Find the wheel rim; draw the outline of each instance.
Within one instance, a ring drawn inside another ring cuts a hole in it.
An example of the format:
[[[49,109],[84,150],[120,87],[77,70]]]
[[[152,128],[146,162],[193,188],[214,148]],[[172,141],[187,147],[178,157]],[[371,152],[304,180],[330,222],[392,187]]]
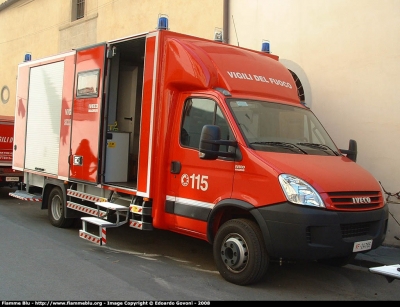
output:
[[[51,207],[52,215],[55,220],[59,220],[62,216],[62,209],[63,211],[61,199],[59,196],[56,196],[52,198]]]
[[[248,253],[247,244],[243,237],[238,234],[231,234],[225,238],[223,243],[221,247],[221,256],[222,260],[229,270],[233,272],[238,273],[244,270],[247,264],[248,260]]]

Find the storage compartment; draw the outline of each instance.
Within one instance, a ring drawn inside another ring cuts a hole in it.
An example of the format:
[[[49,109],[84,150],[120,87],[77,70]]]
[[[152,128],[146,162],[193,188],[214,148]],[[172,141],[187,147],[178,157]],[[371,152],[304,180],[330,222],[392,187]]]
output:
[[[105,183],[116,182],[128,182],[129,141],[130,133],[126,132],[108,132],[107,135],[106,161],[105,176]]]

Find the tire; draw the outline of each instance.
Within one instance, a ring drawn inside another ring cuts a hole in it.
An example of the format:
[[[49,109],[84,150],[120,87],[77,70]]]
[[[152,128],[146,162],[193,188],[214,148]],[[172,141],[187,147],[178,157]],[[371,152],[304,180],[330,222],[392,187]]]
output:
[[[356,253],[353,253],[347,256],[324,259],[321,259],[316,262],[318,262],[322,264],[336,267],[340,267],[344,266],[348,264],[354,260],[356,256]]]
[[[262,236],[261,232],[257,224],[252,221],[245,219],[235,219],[225,222],[218,231],[214,240],[213,249],[214,260],[219,272],[224,279],[234,284],[241,285],[247,285],[255,283],[264,277],[269,265],[269,258]]]
[[[70,218],[65,218],[65,211],[64,213],[65,204],[64,197],[62,191],[59,187],[54,187],[51,191],[48,198],[48,217],[52,225],[56,227],[62,228],[66,228],[71,227],[75,220],[76,219]]]

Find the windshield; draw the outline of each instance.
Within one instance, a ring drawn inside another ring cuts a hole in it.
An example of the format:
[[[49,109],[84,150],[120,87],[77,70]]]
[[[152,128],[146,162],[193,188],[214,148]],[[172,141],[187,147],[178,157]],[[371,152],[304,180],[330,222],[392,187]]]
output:
[[[283,152],[301,154],[324,155],[340,155],[337,148],[323,127],[313,113],[309,110],[298,107],[281,104],[262,101],[237,99],[228,99],[227,101],[241,130],[249,146],[256,150],[275,152]]]

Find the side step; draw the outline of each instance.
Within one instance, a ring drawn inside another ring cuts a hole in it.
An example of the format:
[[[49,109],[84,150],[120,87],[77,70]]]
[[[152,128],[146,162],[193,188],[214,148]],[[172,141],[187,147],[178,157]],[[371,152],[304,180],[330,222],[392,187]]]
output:
[[[10,194],[8,195],[25,201],[29,201],[40,202],[42,201],[42,196],[40,195],[28,193],[29,192],[21,190],[17,190],[13,192],[8,193]]]
[[[89,214],[93,216],[101,217],[105,217],[107,213],[106,211],[101,211],[103,210],[96,209],[80,204],[71,201],[67,201],[66,204],[67,208],[68,208],[85,213],[85,214]]]
[[[74,190],[70,189],[67,189],[67,196],[69,196],[92,202],[107,202],[107,198],[102,197]]]
[[[82,223],[82,230],[79,231],[79,237],[100,245],[106,245],[106,229],[113,227],[118,227],[128,222],[129,216],[129,207],[128,207],[113,203],[100,201],[95,203],[97,207],[98,217],[81,217]],[[114,223],[106,220],[110,209],[116,212],[116,220]],[[98,226],[98,235],[92,233],[88,231],[88,223]],[[99,207],[106,210],[104,215],[100,216],[103,211]],[[121,220],[122,216],[120,215],[125,215],[124,219]]]
[[[79,236],[82,238],[99,245],[106,245],[106,227],[110,227],[114,224],[105,220],[94,217],[81,217],[82,223],[82,230],[79,230]],[[96,225],[100,227],[98,229],[99,231],[99,235],[97,235],[90,233],[87,229],[87,223],[91,223]]]
[[[135,198],[132,204],[130,204],[130,211],[132,214],[132,219],[130,219],[129,224],[130,227],[141,230],[153,230],[152,221],[152,202],[149,200],[141,198]]]

